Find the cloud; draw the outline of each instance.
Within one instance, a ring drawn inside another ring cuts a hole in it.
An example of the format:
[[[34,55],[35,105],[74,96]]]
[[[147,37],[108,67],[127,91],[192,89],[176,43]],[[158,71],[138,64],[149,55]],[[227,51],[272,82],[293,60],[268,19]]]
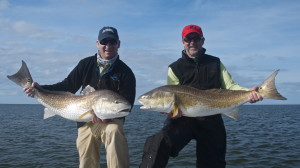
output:
[[[82,58],[92,55],[96,52],[95,42],[100,27],[109,25],[118,28],[121,41],[120,56],[133,70],[137,79],[137,96],[156,87],[165,84],[168,65],[179,58],[181,54],[182,47],[180,34],[183,27],[188,24],[199,24],[203,29],[206,40],[204,46],[209,54],[219,56],[236,81],[243,86],[250,87],[259,84],[276,69],[281,69],[276,81],[279,88],[283,88],[283,82],[295,83],[299,82],[299,78],[295,78],[300,72],[297,63],[300,58],[296,55],[299,51],[299,37],[300,3],[296,1],[265,0],[241,1],[234,0],[218,1],[197,0],[187,1],[175,0],[167,1],[155,0],[151,1],[93,0],[75,0],[71,3],[67,0],[51,0],[39,1],[29,0],[25,3],[21,1],[14,1],[0,0],[0,78],[1,92],[6,94],[17,87],[12,84],[6,79],[6,75],[14,73],[20,68],[21,60],[25,60],[35,80],[43,84],[48,83],[55,83],[63,79]],[[10,86],[2,87],[4,83]],[[292,87],[294,84],[290,84],[286,87]]]
[[[8,0],[1,0],[0,3],[0,12],[8,8],[9,4]]]
[[[12,23],[11,27],[14,32],[21,36],[25,36],[25,38],[35,38],[40,40],[51,39],[55,39],[60,37],[58,34],[50,33],[37,27],[36,25],[28,23],[24,21],[19,21]]]

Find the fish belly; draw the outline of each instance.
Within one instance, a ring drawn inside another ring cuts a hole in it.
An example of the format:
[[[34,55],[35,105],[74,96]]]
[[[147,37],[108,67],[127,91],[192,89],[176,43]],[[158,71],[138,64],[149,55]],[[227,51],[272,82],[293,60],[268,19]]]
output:
[[[214,115],[219,114],[231,112],[231,111],[235,110],[235,107],[216,108],[201,106],[194,106],[196,107],[185,108],[187,109],[182,109],[183,115],[189,117],[201,117]]]
[[[47,107],[48,109],[56,115],[60,116],[66,119],[75,121],[80,122],[86,122],[91,121],[93,115],[92,113],[87,113],[89,110],[87,109],[80,109],[68,108],[58,109],[50,107]],[[87,114],[85,114],[86,112]],[[83,115],[84,114],[86,115]]]

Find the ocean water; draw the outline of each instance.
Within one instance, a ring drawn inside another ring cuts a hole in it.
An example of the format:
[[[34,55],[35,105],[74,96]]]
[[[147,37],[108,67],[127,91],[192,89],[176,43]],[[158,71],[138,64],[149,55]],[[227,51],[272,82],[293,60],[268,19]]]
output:
[[[227,152],[226,159],[228,168],[300,168],[300,105],[245,105],[240,107],[239,120],[235,121],[230,118],[223,116],[227,132]],[[55,117],[43,120],[43,107],[40,105],[8,105],[0,104],[0,168],[69,168],[78,167],[78,156],[76,148],[76,140],[77,134],[76,123],[59,117]],[[155,112],[139,110],[139,106],[134,106],[132,113],[126,117],[125,130],[128,142],[130,155],[131,167],[137,168],[141,161],[142,154],[144,143],[147,137],[157,132],[162,128],[166,115]],[[195,142],[191,141],[180,153],[178,157],[170,159],[168,167],[173,168],[184,168],[195,167]],[[101,157],[101,166],[106,168],[104,146],[102,146]]]

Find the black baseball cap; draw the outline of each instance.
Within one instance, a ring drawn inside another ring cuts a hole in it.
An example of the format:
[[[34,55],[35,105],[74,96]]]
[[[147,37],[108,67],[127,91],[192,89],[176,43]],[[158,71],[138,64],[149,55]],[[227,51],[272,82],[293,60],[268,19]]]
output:
[[[118,33],[116,28],[107,26],[105,27],[104,27],[99,31],[98,40],[101,41],[106,38],[111,38],[116,40],[120,40],[119,39]]]

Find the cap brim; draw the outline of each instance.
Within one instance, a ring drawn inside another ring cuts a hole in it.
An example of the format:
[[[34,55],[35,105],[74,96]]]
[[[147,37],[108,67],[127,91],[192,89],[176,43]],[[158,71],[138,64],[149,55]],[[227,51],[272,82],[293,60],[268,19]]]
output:
[[[117,40],[118,40],[114,35],[110,34],[106,34],[102,35],[102,37],[97,39],[100,41],[101,41],[106,38],[111,38]]]
[[[184,36],[182,37],[186,37],[188,34],[192,33],[196,33],[201,36],[203,35],[197,31],[193,30],[190,31],[186,32]]]

